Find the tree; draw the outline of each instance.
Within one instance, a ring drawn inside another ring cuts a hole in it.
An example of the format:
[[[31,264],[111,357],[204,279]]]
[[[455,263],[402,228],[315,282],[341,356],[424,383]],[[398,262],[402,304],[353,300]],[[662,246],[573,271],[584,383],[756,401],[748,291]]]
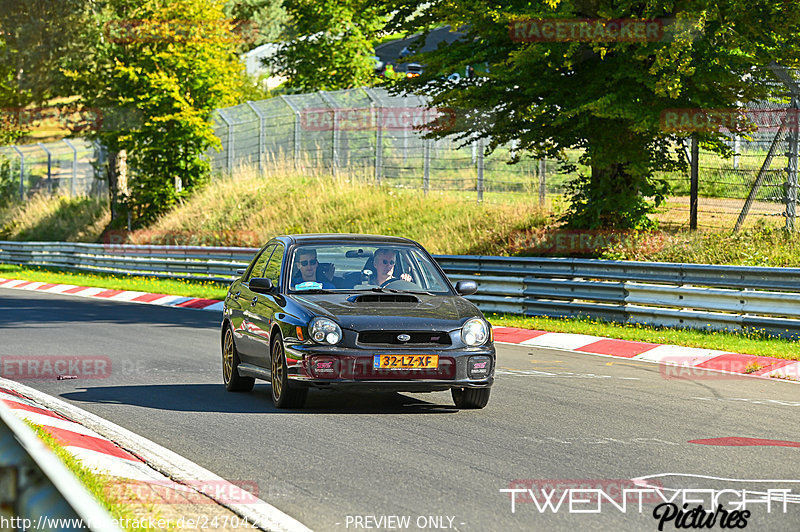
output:
[[[226,15],[237,23],[244,38],[240,48],[242,52],[249,50],[266,43],[277,41],[285,30],[288,19],[288,15],[282,0],[229,0],[225,8]]]
[[[85,8],[86,0],[4,0],[0,9],[0,144],[15,142],[28,131],[36,117],[42,115],[43,110],[39,108],[55,96],[64,96],[63,91],[65,78],[59,68],[59,63],[63,56],[68,53],[81,31],[80,14]],[[44,113],[52,115],[59,113],[56,105]]]
[[[206,180],[210,166],[204,155],[208,149],[220,144],[211,127],[211,114],[215,108],[236,103],[236,90],[243,68],[235,53],[236,41],[233,24],[223,13],[224,1],[217,0],[107,0],[86,14],[86,34],[82,40],[89,45],[84,54],[77,54],[69,58],[66,73],[87,106],[99,109],[103,115],[102,127],[92,133],[109,151],[109,174],[113,214],[117,216],[120,203],[128,209],[137,225],[148,223]],[[117,169],[121,154],[126,154],[131,177],[126,190],[117,186]]]
[[[672,108],[735,108],[738,102],[756,101],[770,94],[775,79],[766,67],[773,59],[790,66],[798,64],[800,10],[788,2],[728,0],[681,2],[655,0],[635,2],[591,0],[549,0],[545,2],[504,2],[480,0],[459,0],[457,10],[451,2],[396,1],[392,27],[411,32],[447,23],[466,32],[467,37],[418,58],[427,65],[424,75],[405,82],[402,87],[430,95],[434,105],[466,110],[452,131],[433,133],[433,137],[455,133],[459,139],[489,138],[488,150],[517,139],[520,149],[536,156],[563,158],[566,149],[584,150],[579,162],[591,168],[572,183],[571,204],[565,219],[570,226],[584,228],[645,228],[652,225],[647,216],[666,196],[668,184],[657,176],[658,171],[685,170],[686,162],[676,143],[676,134],[662,128],[661,111]],[[570,38],[573,20],[653,19],[678,23],[662,26],[664,33],[643,39],[621,38],[620,26],[590,25],[598,32]],[[454,83],[438,75],[461,68],[465,63],[486,65],[488,73]],[[725,155],[727,150],[718,132],[708,131],[697,134],[707,147]],[[540,19],[561,20],[563,33],[543,35]]]
[[[372,40],[386,23],[386,6],[372,0],[287,0],[286,6],[291,22],[272,64],[275,74],[288,78],[287,86],[300,92],[344,89],[374,84],[375,79]]]
[[[17,90],[16,81],[15,70],[9,62],[3,60],[0,64],[0,146],[4,145],[11,144],[22,134],[17,118],[18,114],[13,111],[19,108],[19,102],[21,98]],[[3,35],[0,35],[0,57],[6,57],[8,53],[8,48],[3,39]]]
[[[82,31],[80,15],[87,4],[86,0],[4,0],[0,12],[0,37],[5,43],[0,47],[1,69],[9,69],[14,72],[12,88],[17,96],[17,104],[41,103],[56,95],[60,95],[59,89],[63,87],[64,78],[59,68],[59,64],[64,54],[68,52]]]

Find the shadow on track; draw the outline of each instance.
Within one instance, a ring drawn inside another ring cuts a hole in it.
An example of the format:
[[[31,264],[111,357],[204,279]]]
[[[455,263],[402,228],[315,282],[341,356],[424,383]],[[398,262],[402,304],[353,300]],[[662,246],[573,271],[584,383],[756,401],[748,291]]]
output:
[[[271,401],[270,385],[259,385],[250,393],[228,393],[221,384],[177,384],[172,385],[142,385],[95,387],[59,394],[63,398],[84,403],[122,404],[162,410],[193,412],[272,414],[414,414],[453,413],[459,411],[454,406],[432,403],[397,393],[368,393],[334,392],[310,390],[305,408],[298,410],[281,410],[274,407]]]
[[[221,312],[213,312],[189,309],[163,307],[152,305],[106,301],[102,300],[13,290],[0,290],[0,328],[18,328],[21,322],[39,327],[45,327],[49,325],[61,326],[65,324],[95,322],[118,324],[136,324],[201,328],[218,328],[221,320]]]

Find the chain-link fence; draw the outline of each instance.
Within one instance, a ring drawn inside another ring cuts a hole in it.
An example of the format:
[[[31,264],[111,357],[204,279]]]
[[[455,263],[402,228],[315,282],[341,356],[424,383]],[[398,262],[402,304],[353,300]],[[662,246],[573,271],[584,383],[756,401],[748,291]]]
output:
[[[728,134],[726,142],[733,152],[732,157],[726,158],[700,147],[698,156],[698,228],[735,228],[763,224],[793,226],[794,201],[790,201],[791,183],[796,183],[797,165],[791,161],[796,158],[797,144],[791,139],[796,138],[798,129],[797,110],[791,101],[776,100],[755,102],[735,112],[737,117],[747,120],[759,128],[746,135]],[[690,174],[670,174],[664,176],[671,185],[672,194],[668,201],[668,209],[661,219],[671,224],[688,225],[690,209]],[[687,158],[691,161],[690,144],[687,138],[684,147]]]
[[[418,127],[429,122],[446,129],[456,115],[446,110],[430,110],[425,99],[415,95],[395,96],[380,88],[363,88],[350,90],[288,95],[217,110],[212,126],[223,147],[207,154],[215,175],[233,175],[246,165],[267,172],[276,169],[313,173],[319,171],[359,175],[374,182],[423,190],[450,190],[469,200],[541,202],[563,196],[570,176],[560,173],[556,161],[541,161],[523,156],[518,164],[508,165],[516,146],[502,146],[486,156],[482,139],[466,145],[447,137],[428,141]],[[701,148],[698,158],[698,228],[731,228],[764,222],[792,226],[797,194],[797,167],[798,121],[797,100],[776,90],[776,100],[748,105],[744,114],[759,127],[750,135],[728,136],[734,155],[728,159]],[[0,179],[22,198],[37,190],[76,194],[107,194],[107,183],[95,172],[103,152],[85,140],[73,139],[53,143],[0,147]],[[690,174],[663,174],[673,188],[665,209],[656,216],[664,226],[689,226],[690,214]],[[568,151],[569,161],[576,162],[580,152]]]
[[[449,138],[429,141],[418,127],[433,122],[435,127],[447,128],[457,116],[451,110],[430,110],[425,99],[414,95],[396,96],[381,88],[362,88],[349,90],[289,95],[218,110],[213,128],[222,142],[222,150],[211,155],[212,168],[232,175],[242,165],[290,167],[297,170],[320,169],[333,173],[345,170],[350,174],[360,174],[377,182],[425,190],[449,190],[463,192],[466,198],[479,199],[524,194],[561,194],[563,180],[555,175],[555,163],[546,166],[535,159],[523,157],[519,164],[507,165],[513,146],[501,147],[488,156],[484,155],[484,141],[479,140],[464,146]]]
[[[526,197],[543,202],[546,196],[561,198],[572,175],[561,174],[555,161],[540,161],[523,157],[519,164],[508,165],[515,146],[503,146],[484,157],[484,141],[479,140],[465,146],[449,138],[426,140],[418,126],[431,122],[445,128],[453,117],[446,110],[430,110],[425,99],[415,95],[395,96],[379,88],[290,95],[219,110],[213,128],[222,141],[222,150],[211,154],[212,167],[218,172],[233,174],[242,166],[293,168],[300,171],[319,170],[334,173],[342,170],[393,185],[428,190],[459,190],[466,199],[491,200]],[[730,145],[735,155],[727,159],[704,149],[699,152],[699,228],[733,228],[741,216],[745,226],[761,221],[783,224],[787,209],[787,155],[790,147],[792,127],[780,128],[771,123],[786,116],[792,106],[787,101],[757,102],[746,110],[747,118],[758,124],[758,130],[747,136],[730,136]],[[664,226],[688,226],[690,218],[690,175],[673,173],[663,175],[673,188],[667,206],[656,216]],[[579,152],[568,152],[570,162],[578,161]],[[772,155],[765,167],[764,162],[770,150]],[[751,199],[745,213],[745,202],[751,194]]]
[[[0,176],[5,194],[12,194],[24,199],[33,193],[41,191],[55,194],[72,195],[107,195],[107,182],[97,178],[95,164],[101,156],[96,145],[84,139],[77,138],[55,142],[8,146],[0,146]]]

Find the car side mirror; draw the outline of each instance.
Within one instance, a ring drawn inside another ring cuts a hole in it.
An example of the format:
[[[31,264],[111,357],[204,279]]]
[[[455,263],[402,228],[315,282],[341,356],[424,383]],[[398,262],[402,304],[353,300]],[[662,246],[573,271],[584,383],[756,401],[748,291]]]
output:
[[[249,287],[251,291],[264,294],[273,292],[274,286],[270,278],[268,278],[252,278],[249,283]]]
[[[463,296],[469,295],[473,294],[477,292],[477,284],[475,281],[467,280],[463,280],[457,282],[455,286],[457,293]]]

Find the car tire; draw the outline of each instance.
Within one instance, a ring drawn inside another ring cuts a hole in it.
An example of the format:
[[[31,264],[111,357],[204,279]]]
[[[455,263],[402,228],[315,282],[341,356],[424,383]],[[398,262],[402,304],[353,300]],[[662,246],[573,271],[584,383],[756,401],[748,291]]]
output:
[[[247,392],[252,391],[255,383],[255,378],[239,376],[238,367],[240,363],[239,355],[234,343],[233,332],[230,325],[226,325],[222,343],[222,366],[223,382],[227,390],[231,392]]]
[[[480,409],[485,407],[488,404],[491,388],[452,388],[451,391],[452,397],[456,407],[460,409]]]
[[[272,400],[275,407],[281,409],[298,409],[304,406],[308,391],[308,388],[295,388],[291,387],[288,379],[288,371],[286,362],[285,351],[282,340],[279,336],[273,341],[271,351],[271,378]]]

